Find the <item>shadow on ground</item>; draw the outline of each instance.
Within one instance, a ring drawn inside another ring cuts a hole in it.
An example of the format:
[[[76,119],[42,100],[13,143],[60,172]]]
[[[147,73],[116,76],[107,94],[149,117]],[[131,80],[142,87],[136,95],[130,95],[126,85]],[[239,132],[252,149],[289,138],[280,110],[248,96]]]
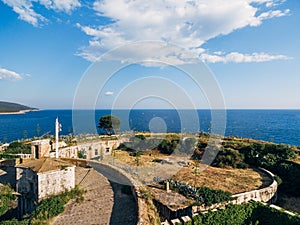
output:
[[[110,183],[113,189],[114,193],[114,203],[112,213],[110,220],[110,225],[133,225],[137,224],[137,204],[132,194],[130,188],[132,187],[125,185],[123,185],[110,181]]]

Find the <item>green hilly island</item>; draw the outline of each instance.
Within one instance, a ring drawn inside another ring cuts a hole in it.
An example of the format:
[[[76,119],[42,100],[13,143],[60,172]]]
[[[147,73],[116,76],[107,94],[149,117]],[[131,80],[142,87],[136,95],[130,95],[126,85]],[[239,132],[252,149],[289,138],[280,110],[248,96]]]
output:
[[[33,108],[19,104],[15,103],[8,102],[2,101],[0,101],[0,113],[15,113],[25,110],[34,110],[37,108]]]

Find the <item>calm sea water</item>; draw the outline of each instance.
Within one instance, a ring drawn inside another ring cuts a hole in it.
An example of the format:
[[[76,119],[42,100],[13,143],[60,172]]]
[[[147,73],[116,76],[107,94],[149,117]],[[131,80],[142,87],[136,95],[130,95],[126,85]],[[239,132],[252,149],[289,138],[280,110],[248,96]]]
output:
[[[277,143],[283,143],[300,146],[300,110],[228,110],[226,113],[226,135],[232,135],[249,138],[253,138],[267,141],[271,140]],[[35,136],[40,136],[47,133],[54,134],[54,126],[55,118],[58,117],[62,126],[62,130],[61,134],[67,134],[71,132],[80,133],[91,133],[93,131],[85,121],[93,111],[77,111],[77,116],[81,122],[74,132],[72,122],[72,110],[43,110],[19,115],[0,115],[0,142],[8,142],[19,139],[28,138]],[[121,118],[121,131],[131,130],[159,132],[163,131],[172,132],[182,132],[209,131],[211,124],[211,110],[200,110],[196,111],[188,110],[181,111],[171,110],[134,110],[128,111],[121,110],[112,112]],[[96,110],[93,122],[93,129],[98,124],[99,118],[104,115],[110,114],[110,110]],[[194,118],[196,112],[197,119]]]

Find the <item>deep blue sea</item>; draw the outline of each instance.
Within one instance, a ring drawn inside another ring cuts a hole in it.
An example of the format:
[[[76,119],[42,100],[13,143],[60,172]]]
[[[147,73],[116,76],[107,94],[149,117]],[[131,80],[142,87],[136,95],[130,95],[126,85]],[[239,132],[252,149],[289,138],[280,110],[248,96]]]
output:
[[[271,140],[276,143],[282,143],[300,146],[300,110],[226,110],[226,130],[225,135],[233,135],[241,137],[258,139],[267,141]],[[110,114],[110,110],[96,110],[94,118],[92,122],[94,130],[89,127],[91,123],[86,122],[86,119],[93,115],[93,111],[77,111],[77,118],[80,117],[81,125],[73,130],[72,115],[72,110],[42,110],[24,114],[14,115],[0,115],[0,142],[9,142],[20,139],[47,134],[54,134],[54,128],[55,118],[58,117],[62,127],[61,134],[67,134],[71,132],[77,133],[90,133],[95,132],[95,128],[101,116]],[[195,111],[183,109],[184,113],[176,110],[130,110],[132,111],[121,110],[112,112],[121,118],[121,130],[126,131],[130,130],[159,132],[163,131],[170,132],[188,132],[203,131],[208,132],[211,126],[211,110],[201,110]],[[197,119],[191,115],[197,113]],[[98,133],[102,132],[98,129]]]

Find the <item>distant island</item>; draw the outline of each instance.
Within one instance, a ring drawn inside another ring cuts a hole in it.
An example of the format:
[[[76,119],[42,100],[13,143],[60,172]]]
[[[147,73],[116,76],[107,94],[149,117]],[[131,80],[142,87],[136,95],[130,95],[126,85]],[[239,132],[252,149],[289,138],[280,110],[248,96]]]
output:
[[[19,104],[15,103],[0,101],[0,114],[22,114],[30,111],[37,110],[37,108],[33,108]]]

